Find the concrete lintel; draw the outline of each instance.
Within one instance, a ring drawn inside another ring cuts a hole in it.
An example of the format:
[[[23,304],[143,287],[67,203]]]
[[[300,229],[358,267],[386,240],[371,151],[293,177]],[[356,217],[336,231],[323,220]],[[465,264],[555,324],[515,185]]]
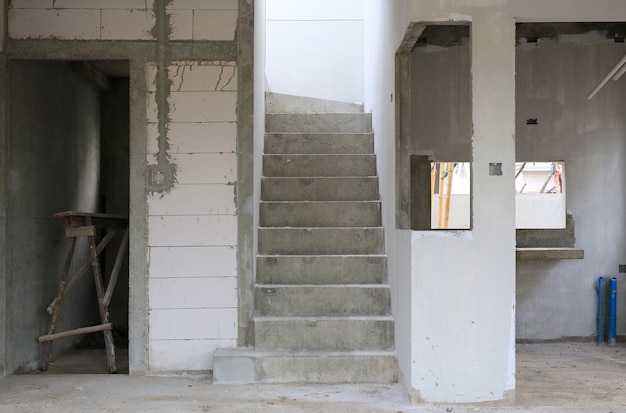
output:
[[[47,40],[8,40],[6,50],[7,56],[11,59],[82,60],[126,60],[138,56],[144,56],[148,59],[155,59],[157,51],[157,43],[142,41],[81,41]],[[172,60],[196,60],[237,61],[237,43],[232,41],[185,42],[170,41]]]

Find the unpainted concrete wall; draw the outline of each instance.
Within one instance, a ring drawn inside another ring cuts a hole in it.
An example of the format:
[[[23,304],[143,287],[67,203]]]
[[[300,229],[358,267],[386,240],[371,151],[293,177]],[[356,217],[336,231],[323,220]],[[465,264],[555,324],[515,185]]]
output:
[[[411,243],[411,271],[412,318],[411,399],[416,401],[472,402],[506,398],[515,387],[514,327],[515,305],[515,270],[514,163],[514,42],[515,26],[513,17],[502,13],[501,5],[487,1],[460,5],[432,1],[407,3],[408,17],[411,21],[426,21],[445,22],[451,19],[471,23],[470,65],[459,65],[460,70],[471,70],[471,147],[470,158],[472,162],[472,231],[433,231],[413,232]],[[503,175],[489,176],[489,163],[502,163]],[[451,135],[444,138],[453,141],[462,137]],[[425,112],[424,116],[434,116],[438,114]]]
[[[517,89],[516,150],[518,159],[554,160],[561,159],[565,161],[567,177],[566,208],[575,220],[576,247],[586,250],[583,261],[517,261],[517,296],[518,302],[517,339],[557,339],[571,337],[590,337],[596,333],[596,301],[595,282],[599,275],[616,276],[620,282],[618,296],[618,335],[626,334],[625,278],[618,274],[618,265],[626,263],[626,236],[622,230],[626,224],[626,142],[624,138],[626,134],[626,78],[610,82],[590,101],[585,97],[626,53],[624,43],[615,43],[601,35],[593,33],[573,36],[561,36],[561,40],[540,38],[538,43],[519,43],[516,52]],[[526,118],[538,118],[538,125],[526,125]]]
[[[363,102],[364,73],[363,22],[363,2],[358,0],[267,0],[266,57],[266,74],[270,92],[280,93],[349,102]]]
[[[36,341],[39,335],[47,332],[50,318],[46,309],[55,296],[67,248],[64,220],[52,218],[53,213],[67,210],[96,211],[98,207],[100,160],[100,106],[98,92],[94,85],[72,72],[69,63],[11,62],[9,66],[10,92],[9,162],[8,259],[6,372],[31,370],[38,367],[40,346]],[[93,325],[98,319],[97,302],[92,278],[85,276],[63,302],[58,331]],[[76,270],[88,254],[86,242],[78,242],[72,270]],[[57,354],[81,337],[54,341],[53,348]]]

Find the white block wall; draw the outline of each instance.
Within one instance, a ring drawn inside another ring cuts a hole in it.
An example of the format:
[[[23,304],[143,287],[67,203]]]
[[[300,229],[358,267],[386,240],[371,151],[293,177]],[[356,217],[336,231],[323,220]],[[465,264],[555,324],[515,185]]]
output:
[[[234,63],[188,62],[175,62],[169,66],[169,77],[172,82],[169,100],[169,121],[167,128],[169,161],[177,165],[176,184],[168,193],[156,193],[148,197],[149,291],[149,363],[151,371],[207,370],[212,368],[212,357],[216,347],[236,347],[237,329],[237,273],[236,254],[237,250],[236,187],[236,100],[237,71]],[[158,146],[158,118],[156,102],[156,67],[151,64],[148,68],[148,101],[147,112],[148,156],[150,163],[155,163]]]
[[[20,39],[31,38],[40,39],[49,38],[69,40],[155,40],[151,32],[155,24],[154,0],[10,0],[8,15],[8,31],[11,38]],[[237,21],[237,0],[173,0],[167,7],[171,27],[170,40],[234,40]]]

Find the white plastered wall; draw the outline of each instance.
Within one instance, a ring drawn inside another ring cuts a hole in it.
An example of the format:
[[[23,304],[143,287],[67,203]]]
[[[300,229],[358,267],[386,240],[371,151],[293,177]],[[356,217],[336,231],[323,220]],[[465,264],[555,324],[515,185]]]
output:
[[[388,256],[388,268],[389,280],[392,292],[392,312],[395,318],[395,345],[401,370],[399,380],[406,388],[410,388],[410,372],[411,342],[411,328],[410,319],[412,301],[410,295],[410,289],[406,287],[410,266],[410,254],[409,247],[410,231],[395,231],[395,212],[393,206],[395,199],[395,118],[395,52],[403,38],[407,23],[405,17],[406,1],[373,0],[365,2],[364,19],[364,70],[365,84],[364,106],[366,113],[371,111],[373,128],[375,135],[375,150],[377,158],[380,194],[383,201],[382,217],[385,230],[385,243]]]
[[[363,102],[363,0],[267,0],[266,55],[266,74],[270,92],[350,102]]]
[[[169,103],[168,139],[170,147],[170,161],[177,166],[176,183],[169,192],[151,194],[148,199],[149,293],[149,358],[150,370],[208,370],[212,368],[212,355],[217,347],[235,347],[237,336],[237,209],[235,204],[237,171],[236,144],[237,71],[234,63],[214,62],[173,62],[168,69],[169,78],[172,82]],[[158,152],[158,123],[155,99],[155,84],[156,66],[150,66],[148,72],[148,160]]]

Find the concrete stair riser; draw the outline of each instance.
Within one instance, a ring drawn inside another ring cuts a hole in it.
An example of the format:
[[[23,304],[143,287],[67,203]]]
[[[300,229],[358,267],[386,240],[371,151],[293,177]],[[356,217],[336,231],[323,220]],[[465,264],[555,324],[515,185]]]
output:
[[[312,113],[306,114],[293,113],[289,114],[267,114],[265,117],[265,131],[273,133],[371,133],[371,114],[367,113]]]
[[[318,201],[312,202],[284,201],[282,202],[261,202],[260,209],[260,225],[264,227],[354,227],[358,226],[373,227],[381,225],[380,210],[380,201],[368,201],[328,202]]]
[[[394,333],[393,320],[391,316],[345,317],[314,318],[292,317],[262,317],[256,316],[254,320],[255,338],[255,348],[260,350],[315,351],[341,351],[392,350],[394,346],[393,337]]]
[[[269,112],[319,112],[315,113],[278,113],[266,115],[266,131],[262,170],[260,214],[253,323],[254,349],[217,350],[214,357],[215,383],[248,383],[257,382],[280,383],[309,382],[316,383],[369,382],[388,383],[397,381],[397,365],[394,347],[394,321],[391,315],[391,296],[387,277],[376,162],[370,114],[356,113],[361,107],[344,103],[267,94]],[[329,111],[347,113],[318,113]]]
[[[290,284],[294,285],[303,284],[378,284],[386,281],[386,257],[382,255],[355,255],[328,256],[302,255],[287,255],[283,256],[257,256],[257,284]]]
[[[214,383],[219,384],[280,383],[318,383],[322,384],[355,383],[396,383],[398,379],[397,374],[397,364],[395,352],[382,351],[362,352],[307,352],[265,351],[242,349],[218,349],[214,356]]]
[[[258,285],[255,289],[255,310],[258,315],[265,316],[319,316],[324,317],[337,316],[341,317],[350,316],[366,316],[371,315],[378,316],[389,315],[390,305],[390,292],[387,285],[334,285],[318,286],[312,285],[300,286]]]
[[[374,154],[374,141],[373,134],[350,134],[346,133],[342,134],[283,133],[267,134],[265,137],[265,142],[264,153],[269,154],[357,154],[361,153],[370,154]]]
[[[291,95],[268,92],[265,95],[266,113],[322,113],[331,112],[354,113],[363,113],[363,105],[361,104],[344,102]]]
[[[360,154],[352,155],[341,154],[341,155],[324,154],[316,155],[285,154],[281,155],[263,155],[263,172],[265,177],[327,177],[340,176],[344,177],[349,176],[372,176],[376,175],[376,164],[375,155]]]
[[[280,177],[268,178],[262,178],[261,187],[261,196],[263,200],[268,201],[349,201],[372,200],[378,199],[378,178],[373,176],[368,177],[334,177],[296,178],[292,177],[284,178]]]
[[[384,250],[384,238],[382,228],[347,228],[259,228],[259,253],[270,255],[286,255],[291,254],[300,255],[305,254],[322,255],[327,254],[331,255],[344,254],[382,254]]]

